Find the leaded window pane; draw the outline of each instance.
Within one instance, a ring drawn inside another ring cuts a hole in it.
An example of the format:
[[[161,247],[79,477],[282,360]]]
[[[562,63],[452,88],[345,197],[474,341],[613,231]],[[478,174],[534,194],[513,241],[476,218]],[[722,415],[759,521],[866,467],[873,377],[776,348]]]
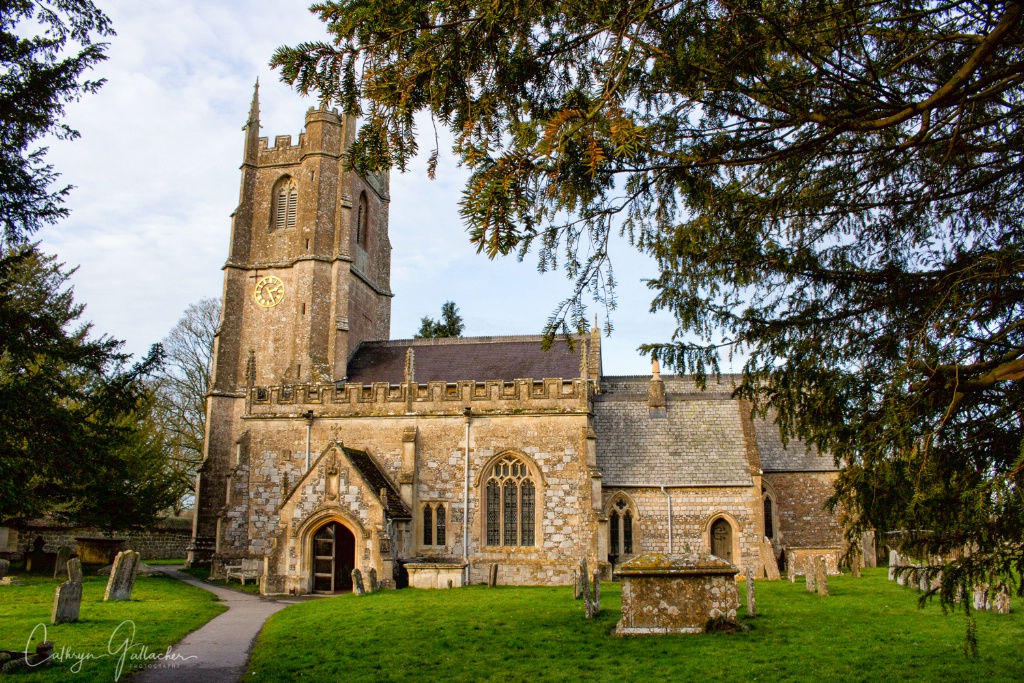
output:
[[[433,545],[432,538],[432,529],[433,525],[432,514],[432,508],[427,504],[423,509],[423,545]]]
[[[619,555],[619,535],[620,521],[618,513],[613,509],[609,517],[609,553],[613,555]]]
[[[492,546],[497,546],[501,544],[500,523],[500,516],[501,512],[500,503],[500,490],[497,481],[492,479],[487,485],[486,491],[487,545]]]
[[[624,554],[629,555],[633,554],[633,522],[631,513],[628,509],[623,516],[623,527],[622,531],[623,541],[623,548]]]
[[[765,532],[765,536],[770,539],[773,538],[773,512],[771,499],[766,497],[763,503],[763,508]]]
[[[435,545],[442,546],[446,544],[446,511],[444,505],[442,504],[436,508],[436,513],[435,517],[436,521]]]
[[[518,488],[513,480],[510,479],[505,481],[503,488],[503,508],[504,512],[503,527],[503,545],[510,546],[518,545]]]
[[[527,479],[521,483],[521,496],[522,500],[521,513],[521,545],[526,546],[531,546],[535,545],[535,500],[536,496],[534,484],[531,480]]]

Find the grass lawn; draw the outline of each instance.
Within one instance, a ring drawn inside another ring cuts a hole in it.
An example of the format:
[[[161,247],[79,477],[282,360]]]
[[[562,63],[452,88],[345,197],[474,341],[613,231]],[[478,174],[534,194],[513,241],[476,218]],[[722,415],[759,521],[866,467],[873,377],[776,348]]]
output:
[[[143,561],[144,564],[156,566],[171,566],[182,565],[185,563],[185,559],[168,559],[146,560]]]
[[[55,661],[66,647],[68,656],[95,657],[82,661],[80,671],[72,671],[73,659],[53,662],[53,668],[1,677],[4,681],[32,683],[54,681],[71,681],[75,683],[110,682],[115,680],[120,652],[129,638],[132,643],[124,662],[123,681],[131,666],[146,664],[137,657],[163,653],[187,634],[226,609],[212,594],[166,576],[138,577],[130,602],[102,602],[107,577],[88,576],[84,578],[80,621],[72,624],[50,625],[50,617],[55,589],[59,581],[45,576],[19,574],[20,586],[0,586],[0,649],[24,651],[31,638],[30,652],[34,652],[36,643],[44,636],[55,643]]]
[[[919,610],[916,592],[887,581],[885,569],[866,570],[864,578],[830,577],[830,597],[805,593],[803,582],[757,582],[758,618],[741,618],[752,630],[732,635],[616,637],[609,634],[620,616],[619,584],[603,584],[602,613],[593,622],[584,620],[582,601],[573,601],[570,588],[473,587],[449,591],[401,590],[358,597],[347,595],[294,605],[272,616],[259,637],[246,681],[570,681],[865,681],[1024,681],[1024,610],[1005,616],[977,613],[979,657],[964,659],[965,617],[961,614],[944,615],[935,604]]]

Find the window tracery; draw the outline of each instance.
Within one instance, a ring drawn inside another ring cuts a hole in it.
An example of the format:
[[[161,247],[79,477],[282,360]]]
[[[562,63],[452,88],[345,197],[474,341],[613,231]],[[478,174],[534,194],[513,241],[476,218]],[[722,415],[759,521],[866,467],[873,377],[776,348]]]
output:
[[[634,555],[634,514],[624,496],[620,496],[613,499],[609,516],[609,554],[617,556]]]
[[[506,456],[493,465],[486,481],[485,490],[486,542],[487,546],[534,546],[536,541],[535,535],[537,500],[536,485],[527,465],[515,456]]]

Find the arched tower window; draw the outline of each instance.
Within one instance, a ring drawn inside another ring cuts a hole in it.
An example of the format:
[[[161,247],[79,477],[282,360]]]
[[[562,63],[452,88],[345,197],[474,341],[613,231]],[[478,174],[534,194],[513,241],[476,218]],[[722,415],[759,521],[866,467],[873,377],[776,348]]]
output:
[[[273,205],[271,215],[271,230],[294,228],[296,224],[297,214],[297,188],[292,178],[285,176],[276,183],[273,193]]]
[[[537,503],[537,490],[535,481],[527,465],[516,456],[505,456],[493,465],[486,479],[485,490],[486,542],[487,546],[534,546]]]
[[[626,556],[631,556],[637,553],[636,545],[634,541],[634,534],[636,515],[634,510],[625,495],[620,494],[613,497],[610,503],[608,516],[609,520],[609,555],[618,558]]]
[[[364,249],[368,248],[368,204],[365,191],[359,197],[356,220],[356,243]]]

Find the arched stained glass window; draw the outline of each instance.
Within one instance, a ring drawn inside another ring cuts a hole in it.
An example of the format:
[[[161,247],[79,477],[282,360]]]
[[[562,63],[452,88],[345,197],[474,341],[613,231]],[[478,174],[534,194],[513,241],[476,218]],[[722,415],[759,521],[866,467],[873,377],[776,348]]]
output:
[[[446,513],[444,504],[439,504],[435,511],[435,521],[436,525],[435,538],[435,545],[442,546],[446,544]]]
[[[430,505],[425,505],[423,509],[423,545],[432,545],[433,520],[432,509]]]
[[[624,494],[618,494],[612,498],[609,514],[609,555],[616,557],[615,561],[619,562],[618,558],[632,555],[636,552],[634,548],[634,516],[632,507]]]
[[[488,546],[533,546],[536,542],[535,522],[537,506],[537,493],[536,486],[525,463],[513,456],[507,456],[493,465],[485,487],[486,509],[486,538]]]

